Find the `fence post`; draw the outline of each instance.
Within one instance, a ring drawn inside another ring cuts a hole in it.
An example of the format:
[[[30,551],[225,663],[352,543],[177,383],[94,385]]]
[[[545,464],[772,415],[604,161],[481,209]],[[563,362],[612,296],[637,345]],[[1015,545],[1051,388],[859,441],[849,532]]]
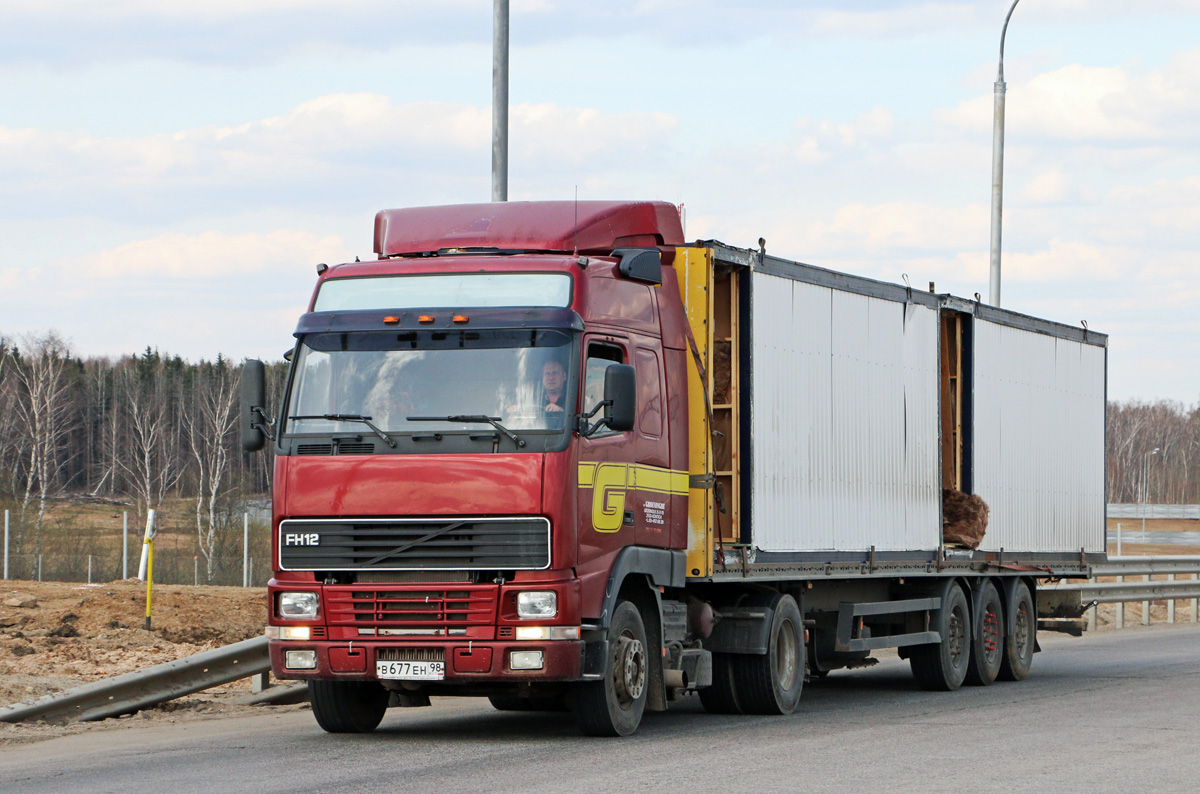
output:
[[[249,528],[248,511],[244,511],[243,566],[243,587],[248,587],[250,582],[249,567],[249,559],[248,540]]]
[[[194,586],[198,586],[198,556],[194,554]]]
[[[1122,529],[1121,524],[1122,523],[1118,522],[1117,527],[1117,556],[1122,556]]]
[[[1176,601],[1172,599],[1167,601],[1168,622],[1174,624],[1176,621],[1175,615],[1176,607]],[[1168,581],[1175,581],[1177,576],[1173,573],[1168,576]]]
[[[38,581],[41,582],[42,580],[42,566],[43,556],[40,552],[38,555]]]
[[[1191,601],[1191,611],[1190,615],[1192,623],[1197,623],[1198,619],[1198,607],[1200,607],[1200,598],[1193,598]],[[1200,581],[1200,573],[1193,574],[1193,579]]]
[[[1124,628],[1125,606],[1125,601],[1119,601],[1116,606],[1116,628],[1120,629]],[[1125,577],[1122,575],[1120,575],[1115,578],[1119,584],[1125,581]]]
[[[1098,627],[1098,618],[1099,604],[1094,604],[1088,611],[1088,617],[1087,630],[1091,632],[1097,631]],[[1095,584],[1098,580],[1094,577],[1089,579],[1090,583]]]
[[[90,585],[92,582],[92,556],[94,555],[88,554],[88,566],[87,583]]]
[[[6,509],[4,513],[4,578],[6,581],[9,577],[9,546],[10,524],[10,511]]]
[[[123,511],[123,529],[122,542],[123,556],[122,579],[128,579],[128,510]]]
[[[1142,602],[1142,624],[1147,626],[1151,624],[1150,607],[1151,602],[1147,600]],[[1152,579],[1148,573],[1143,576],[1143,582],[1148,582]]]

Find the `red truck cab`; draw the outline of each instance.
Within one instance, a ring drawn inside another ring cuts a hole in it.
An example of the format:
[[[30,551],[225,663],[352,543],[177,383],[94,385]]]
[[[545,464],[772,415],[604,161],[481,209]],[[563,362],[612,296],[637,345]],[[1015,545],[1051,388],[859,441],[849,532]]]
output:
[[[287,385],[276,421],[268,420],[259,385],[246,396],[243,431],[250,449],[268,432],[275,444],[269,643],[275,676],[309,680],[314,714],[327,731],[373,730],[387,705],[421,705],[433,694],[488,695],[499,708],[570,704],[589,733],[626,733],[635,728],[646,702],[662,702],[662,667],[649,658],[662,647],[660,588],[684,586],[687,537],[687,328],[671,258],[683,241],[678,211],[666,203],[540,202],[386,210],[376,217],[376,260],[322,268],[308,311],[299,321]],[[613,634],[614,621],[643,624]]]

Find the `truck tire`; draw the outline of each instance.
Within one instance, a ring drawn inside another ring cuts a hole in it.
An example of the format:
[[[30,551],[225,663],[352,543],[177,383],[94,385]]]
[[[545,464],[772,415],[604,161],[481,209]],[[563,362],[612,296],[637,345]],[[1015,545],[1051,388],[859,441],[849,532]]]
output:
[[[649,688],[649,652],[644,622],[638,608],[630,601],[622,600],[617,602],[608,631],[608,655],[604,677],[601,681],[578,682],[574,685],[571,705],[578,727],[586,736],[626,736],[635,732],[643,716]]]
[[[715,652],[712,655],[712,685],[698,690],[700,700],[705,710],[711,714],[739,714],[744,713],[739,702],[734,677],[734,654]]]
[[[971,653],[965,683],[976,686],[986,686],[994,682],[999,672],[1005,650],[1004,611],[1001,599],[996,586],[988,579],[982,587],[974,617],[975,630],[972,636]]]
[[[754,714],[785,715],[794,712],[798,705],[805,677],[805,651],[803,621],[798,605],[792,596],[778,593],[757,597],[745,605],[770,607],[773,611],[766,654],[738,654],[733,656],[734,678],[738,702],[743,712]]]
[[[961,585],[954,583],[947,589],[934,626],[941,636],[940,643],[912,646],[909,658],[912,671],[919,685],[924,689],[932,691],[953,691],[960,687],[966,676],[970,655],[971,626],[969,606]]]
[[[309,698],[314,716],[322,729],[330,733],[370,733],[380,724],[388,705],[389,693],[383,686],[373,681],[342,681],[310,680],[308,684]]]
[[[1006,634],[998,679],[1006,681],[1020,681],[1027,677],[1031,667],[1036,640],[1036,614],[1033,599],[1027,584],[1023,580],[1016,582],[1010,590],[1006,605],[1005,617],[1008,630]]]

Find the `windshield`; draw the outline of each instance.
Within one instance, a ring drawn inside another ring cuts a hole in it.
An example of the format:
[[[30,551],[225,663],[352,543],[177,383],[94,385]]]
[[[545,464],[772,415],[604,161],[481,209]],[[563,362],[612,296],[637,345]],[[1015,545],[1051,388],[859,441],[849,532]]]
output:
[[[560,330],[513,329],[490,331],[436,331],[316,333],[303,338],[294,372],[285,433],[363,432],[363,417],[387,433],[425,433],[450,431],[493,432],[479,417],[493,417],[511,431],[560,430],[565,426],[573,385],[568,375],[572,335]]]

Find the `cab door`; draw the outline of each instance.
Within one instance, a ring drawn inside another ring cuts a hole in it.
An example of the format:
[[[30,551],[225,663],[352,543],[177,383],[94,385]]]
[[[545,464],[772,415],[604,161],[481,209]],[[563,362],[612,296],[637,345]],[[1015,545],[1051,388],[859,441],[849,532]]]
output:
[[[677,474],[670,471],[662,392],[662,363],[656,339],[635,337],[619,338],[609,335],[585,336],[581,409],[586,415],[603,400],[604,371],[613,363],[631,364],[635,367],[638,401],[635,428],[621,433],[604,428],[580,440],[578,465],[581,557],[586,558],[585,546],[604,551],[630,545],[669,547],[673,488],[679,486]],[[602,410],[589,420],[594,424],[602,418]],[[686,471],[681,484],[686,495]]]

